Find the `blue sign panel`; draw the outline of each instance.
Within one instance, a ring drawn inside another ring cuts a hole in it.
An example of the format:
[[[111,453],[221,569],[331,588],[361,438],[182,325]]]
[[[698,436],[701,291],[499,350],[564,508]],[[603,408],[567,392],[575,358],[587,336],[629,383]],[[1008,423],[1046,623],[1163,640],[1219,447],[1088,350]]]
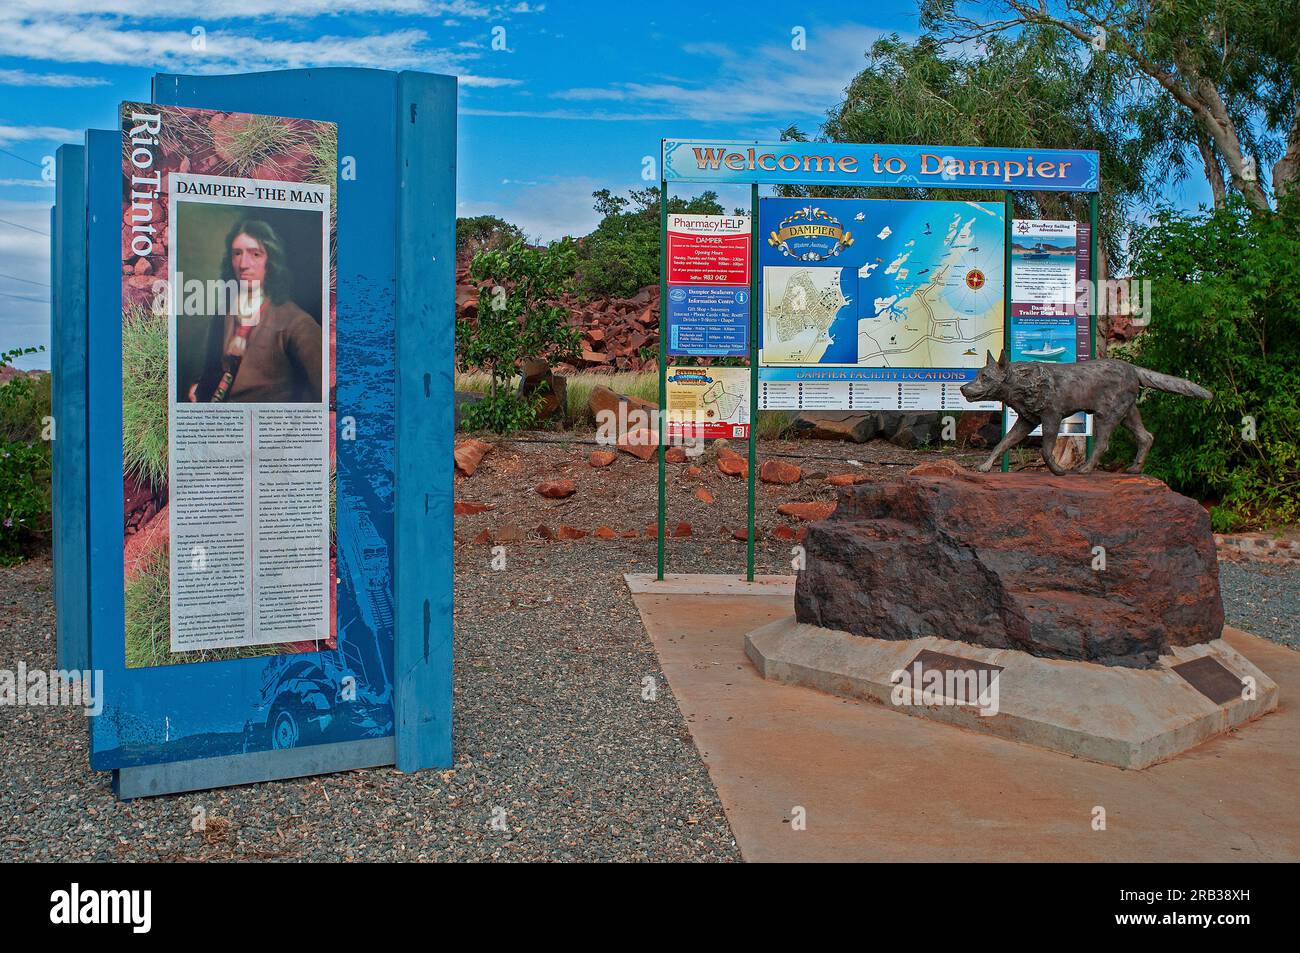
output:
[[[978,371],[972,369],[948,368],[937,369],[921,368],[835,367],[816,366],[804,367],[780,367],[762,366],[759,370],[760,382],[777,383],[856,383],[901,382],[942,383],[961,384],[973,379]]]
[[[671,286],[668,293],[668,351],[669,355],[708,356],[745,356],[748,352],[748,336],[750,293],[748,289],[722,286]]]
[[[770,143],[710,140],[663,140],[662,167],[667,182],[754,183],[926,188],[967,188],[1096,192],[1099,187],[1099,155],[1093,150],[1020,149],[944,146],[794,142]]]
[[[119,133],[90,131],[86,150],[88,298],[86,310],[87,448],[84,458],[65,460],[58,478],[88,488],[89,498],[78,501],[89,517],[89,664],[104,674],[103,713],[91,719],[91,766],[114,771],[115,790],[127,797],[396,763],[403,770],[451,764],[451,410],[453,322],[455,79],[372,70],[308,70],[221,77],[156,77],[154,103],[242,113],[257,110],[294,121],[319,120],[337,124],[337,152],[371,171],[366,176],[340,180],[337,195],[337,322],[333,346],[337,385],[328,392],[330,416],[337,427],[336,528],[331,536],[336,576],[333,637],[286,652],[137,667],[125,656],[124,619],[139,618],[124,606],[123,451],[122,139]]]
[[[760,365],[843,365],[859,368],[924,369],[933,382],[946,379],[931,373],[934,369],[961,369],[960,380],[972,376],[984,363],[986,350],[998,354],[1004,344],[1004,210],[1001,203],[801,198],[763,198],[760,203]]]

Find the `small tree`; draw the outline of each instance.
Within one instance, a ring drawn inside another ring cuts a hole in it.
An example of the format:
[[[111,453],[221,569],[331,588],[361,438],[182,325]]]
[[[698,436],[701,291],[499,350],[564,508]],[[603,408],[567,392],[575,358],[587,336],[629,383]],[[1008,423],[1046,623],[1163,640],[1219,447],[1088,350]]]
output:
[[[1217,502],[1210,515],[1218,531],[1291,524],[1300,518],[1300,398],[1296,386],[1296,368],[1300,366],[1300,197],[1284,197],[1276,217],[1253,213],[1244,197],[1229,195],[1225,208],[1189,214],[1163,209],[1135,235],[1133,275],[1153,282],[1149,299],[1155,303],[1149,328],[1122,349],[1124,357],[1153,370],[1194,380],[1215,393],[1209,404],[1150,391],[1139,406],[1146,425],[1157,436],[1146,469],[1178,491]],[[1132,447],[1125,432],[1113,445],[1120,460]]]
[[[571,289],[577,252],[569,238],[544,248],[534,248],[517,241],[505,248],[478,252],[471,265],[469,274],[480,290],[477,312],[473,319],[462,315],[457,322],[456,349],[460,366],[484,369],[492,379],[488,397],[464,410],[463,419],[465,427],[508,433],[534,424],[542,393],[524,401],[509,386],[520,360],[537,357],[551,361],[575,358],[581,334],[569,323],[568,309],[556,303],[557,298]]]
[[[603,218],[595,230],[583,240],[579,277],[579,288],[586,296],[607,295],[629,297],[643,287],[657,283],[659,279],[660,235],[659,193],[657,188],[632,189],[627,197],[615,195],[608,188],[594,192],[594,208]],[[716,192],[706,191],[694,198],[669,197],[668,208],[669,213],[706,214],[722,214],[724,209],[717,201]]]
[[[475,254],[481,251],[505,248],[517,241],[522,241],[525,236],[520,228],[493,214],[466,218],[458,218],[456,224],[457,253]]]

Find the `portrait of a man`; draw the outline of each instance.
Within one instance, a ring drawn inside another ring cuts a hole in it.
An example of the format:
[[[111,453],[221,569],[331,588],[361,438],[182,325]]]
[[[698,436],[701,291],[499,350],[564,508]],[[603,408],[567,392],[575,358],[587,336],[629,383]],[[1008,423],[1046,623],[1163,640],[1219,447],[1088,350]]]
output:
[[[294,284],[289,251],[276,228],[261,218],[247,216],[236,223],[226,236],[220,276],[235,292],[229,299],[232,305],[224,316],[212,321],[206,343],[206,358],[200,376],[183,391],[188,400],[196,402],[319,402],[322,398],[322,326],[292,299]]]

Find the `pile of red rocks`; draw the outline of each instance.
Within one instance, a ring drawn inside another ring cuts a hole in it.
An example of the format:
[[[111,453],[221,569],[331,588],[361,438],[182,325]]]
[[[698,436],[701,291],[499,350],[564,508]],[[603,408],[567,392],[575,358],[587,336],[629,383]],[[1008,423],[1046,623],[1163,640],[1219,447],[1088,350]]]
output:
[[[648,370],[657,368],[659,319],[658,312],[659,287],[655,285],[643,288],[630,298],[603,296],[583,302],[576,294],[565,295],[554,301],[569,311],[571,323],[582,335],[579,357],[572,363],[557,364],[554,370],[561,375],[581,369],[595,373]],[[473,319],[477,314],[479,293],[469,275],[469,257],[460,257],[457,262],[455,299],[458,317]]]
[[[530,532],[511,525],[499,527],[495,530],[483,529],[469,541],[475,544],[496,544],[521,543],[535,538],[546,542],[573,541],[584,539],[603,540],[638,539],[643,538],[655,539],[658,535],[658,524],[649,524],[643,530],[629,529],[621,531],[607,525],[602,525],[591,530],[585,530],[566,524],[554,529],[545,524],[540,524]],[[666,537],[685,538],[693,536],[693,528],[689,522],[680,522],[667,528]],[[457,542],[465,542],[458,532],[454,537]]]
[[[863,444],[877,438],[906,449],[916,449],[925,445],[939,445],[950,439],[964,447],[992,447],[1001,437],[1002,416],[1000,412],[969,411],[964,412],[858,411],[805,411],[799,413],[792,422],[793,435],[802,438],[845,441]],[[956,419],[955,432],[945,438],[944,418],[950,415]]]
[[[630,298],[600,297],[584,303],[573,300],[564,302],[569,306],[571,322],[582,332],[581,356],[573,366],[597,373],[612,373],[616,371],[637,371],[657,368],[658,331],[659,327],[658,304],[659,288],[649,285]]]
[[[919,466],[899,481],[845,488],[831,517],[809,527],[806,567],[796,586],[796,616],[802,622],[876,638],[900,640],[931,636],[999,649],[1018,649],[1037,656],[1148,668],[1173,646],[1187,646],[1220,638],[1224,620],[1214,542],[1205,508],[1151,478],[1102,473],[1058,477],[1036,473],[980,474],[941,460]]]

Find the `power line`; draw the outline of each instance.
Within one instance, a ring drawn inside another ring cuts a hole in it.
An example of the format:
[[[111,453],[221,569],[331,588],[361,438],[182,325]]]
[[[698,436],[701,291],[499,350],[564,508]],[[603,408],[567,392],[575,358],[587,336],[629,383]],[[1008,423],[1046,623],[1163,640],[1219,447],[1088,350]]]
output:
[[[15,227],[36,233],[44,236],[49,237],[48,233],[25,225],[0,218],[0,223],[6,224]]]
[[[11,157],[39,168],[44,168],[41,163],[28,159],[25,157],[9,151],[5,149],[0,148],[0,152]]]
[[[47,284],[11,275],[0,273],[0,278],[6,278],[12,280],[47,288],[51,286]]]
[[[49,304],[47,299],[23,296],[0,292],[0,296],[11,298],[17,300],[32,302],[36,303]]]

